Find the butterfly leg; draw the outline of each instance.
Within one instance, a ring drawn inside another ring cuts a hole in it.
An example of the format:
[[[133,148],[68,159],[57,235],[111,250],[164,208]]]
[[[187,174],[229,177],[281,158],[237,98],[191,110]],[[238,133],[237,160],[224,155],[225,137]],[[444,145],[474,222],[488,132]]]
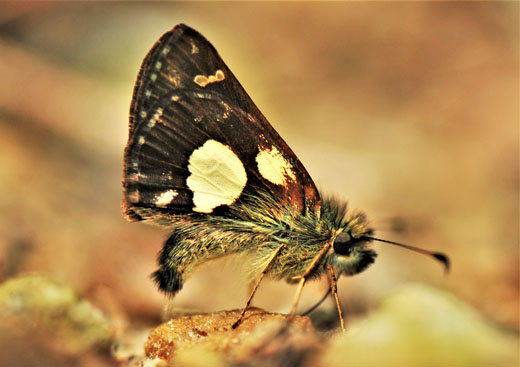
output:
[[[246,304],[242,310],[240,315],[236,322],[232,326],[233,329],[237,328],[241,323],[246,312],[249,307],[256,292],[261,282],[267,273],[270,267],[276,258],[283,248],[285,248],[286,244],[281,244],[275,251],[271,256],[268,261],[268,262],[254,286],[246,303]]]
[[[331,264],[327,264],[327,270],[328,268],[331,284],[331,289],[333,294],[335,298],[336,304],[338,311],[342,331],[345,332],[345,326],[341,308],[340,306],[339,299],[337,291],[337,278],[333,267]]]
[[[297,306],[299,302],[303,288],[309,275],[313,270],[317,264],[327,252],[331,246],[331,243],[327,243],[319,253],[314,259],[303,275],[292,279],[299,279],[299,283],[298,286],[293,303],[290,314],[291,316],[295,315]]]

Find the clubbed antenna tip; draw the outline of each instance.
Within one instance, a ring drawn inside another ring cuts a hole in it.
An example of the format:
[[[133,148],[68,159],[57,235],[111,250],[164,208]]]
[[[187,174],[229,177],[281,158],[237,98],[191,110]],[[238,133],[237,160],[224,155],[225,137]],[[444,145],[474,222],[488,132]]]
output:
[[[443,253],[435,252],[436,253],[432,253],[432,256],[443,264],[445,269],[445,274],[449,274],[451,265],[449,257]]]
[[[385,243],[394,245],[405,248],[409,250],[424,254],[430,256],[439,261],[443,264],[445,269],[445,273],[448,274],[450,270],[450,261],[448,256],[444,254],[439,252],[435,252],[426,250],[412,246],[392,241],[380,239],[374,237],[366,236],[362,236],[366,239]]]

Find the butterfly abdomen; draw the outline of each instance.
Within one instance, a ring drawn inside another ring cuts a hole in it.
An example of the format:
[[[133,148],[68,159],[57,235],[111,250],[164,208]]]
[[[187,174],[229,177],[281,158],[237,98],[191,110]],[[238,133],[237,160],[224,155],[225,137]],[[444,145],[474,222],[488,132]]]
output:
[[[244,227],[243,231],[232,231],[224,225],[213,225],[205,219],[199,219],[178,223],[175,230],[165,243],[159,255],[158,260],[160,268],[151,275],[162,291],[166,293],[175,293],[182,289],[184,281],[198,265],[222,256],[245,251],[260,244],[265,238],[264,234],[254,232],[251,228]]]
[[[178,242],[179,242],[174,233],[165,243],[158,257],[158,263],[160,264],[160,268],[152,274],[152,277],[158,286],[160,290],[168,294],[174,294],[183,288],[183,270],[179,265],[179,256],[174,256],[179,252],[177,246]]]

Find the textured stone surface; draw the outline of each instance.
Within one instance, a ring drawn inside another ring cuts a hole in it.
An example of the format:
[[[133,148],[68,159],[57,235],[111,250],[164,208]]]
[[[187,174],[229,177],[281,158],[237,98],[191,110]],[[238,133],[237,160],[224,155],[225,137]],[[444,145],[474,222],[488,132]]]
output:
[[[319,339],[314,330],[309,318],[297,316],[292,318],[286,315],[268,313],[259,309],[252,309],[247,311],[243,322],[237,329],[232,329],[231,325],[237,320],[240,310],[218,312],[214,313],[185,316],[169,320],[152,331],[145,346],[146,356],[151,359],[159,358],[170,361],[176,361],[178,353],[183,360],[194,348],[200,352],[190,354],[193,360],[216,360],[249,365],[268,363],[273,366],[283,365],[288,359],[296,364],[305,364],[312,360],[311,355],[320,349]]]

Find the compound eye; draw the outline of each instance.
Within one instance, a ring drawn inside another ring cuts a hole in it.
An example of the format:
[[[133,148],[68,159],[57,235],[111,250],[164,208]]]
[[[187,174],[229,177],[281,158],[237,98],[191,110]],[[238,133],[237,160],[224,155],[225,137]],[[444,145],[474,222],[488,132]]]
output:
[[[341,232],[336,238],[333,246],[335,253],[336,253],[340,255],[349,255],[352,251],[354,242],[349,234],[345,232]]]

